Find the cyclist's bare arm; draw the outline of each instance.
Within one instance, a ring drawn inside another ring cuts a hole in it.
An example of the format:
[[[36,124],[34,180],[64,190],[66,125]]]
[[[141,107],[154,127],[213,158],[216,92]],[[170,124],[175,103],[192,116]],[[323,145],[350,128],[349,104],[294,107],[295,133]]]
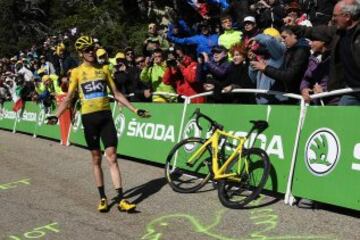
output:
[[[63,112],[67,109],[71,102],[75,94],[75,89],[69,89],[69,91],[64,99],[60,104],[57,109],[55,116],[58,118],[60,117]]]
[[[114,85],[110,84],[111,91],[113,92],[113,95],[115,99],[118,103],[123,105],[136,114],[137,110],[126,98],[122,93],[118,91]]]

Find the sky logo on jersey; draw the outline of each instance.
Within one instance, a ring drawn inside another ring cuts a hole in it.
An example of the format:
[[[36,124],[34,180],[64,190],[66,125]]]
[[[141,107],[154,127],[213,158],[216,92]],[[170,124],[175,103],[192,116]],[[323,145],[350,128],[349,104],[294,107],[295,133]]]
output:
[[[84,96],[85,99],[91,99],[105,97],[107,96],[106,88],[106,84],[105,80],[96,80],[87,82],[81,84],[81,86]]]

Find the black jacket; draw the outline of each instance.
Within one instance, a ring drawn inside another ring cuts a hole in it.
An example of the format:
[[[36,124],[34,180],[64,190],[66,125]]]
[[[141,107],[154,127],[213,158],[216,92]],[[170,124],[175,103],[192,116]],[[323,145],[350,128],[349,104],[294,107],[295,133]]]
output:
[[[235,88],[247,88],[252,89],[256,88],[255,84],[253,83],[252,82],[248,74],[249,63],[234,65],[236,64],[232,63],[224,85],[227,86],[231,84]],[[255,103],[255,95],[253,94],[235,93],[233,94],[229,94],[229,102],[234,103]]]
[[[305,39],[299,39],[299,42],[293,47],[286,50],[284,62],[280,69],[275,68],[271,66],[267,66],[264,73],[268,76],[278,81],[282,81],[284,83],[286,91],[292,93],[299,93],[299,89],[301,81],[307,68],[310,54],[310,49],[306,42],[305,44]]]
[[[127,71],[116,71],[114,74],[114,81],[116,86],[119,91],[127,97],[127,99],[133,102],[148,102],[152,99],[150,98],[145,98],[144,94],[144,90],[149,89],[151,88],[139,79],[140,74],[140,70],[136,67],[127,67]]]

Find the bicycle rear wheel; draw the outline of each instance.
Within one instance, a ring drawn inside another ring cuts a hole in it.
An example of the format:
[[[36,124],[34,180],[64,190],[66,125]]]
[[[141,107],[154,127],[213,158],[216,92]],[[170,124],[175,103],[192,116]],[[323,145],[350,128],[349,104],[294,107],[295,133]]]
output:
[[[192,165],[188,165],[187,163],[189,159],[195,152],[200,147],[205,143],[205,140],[200,138],[189,138],[181,141],[174,146],[170,152],[167,158],[165,165],[165,176],[169,184],[174,191],[184,193],[189,193],[194,192],[200,189],[208,182],[211,177],[211,165],[212,155],[210,147],[208,147],[194,160]]]
[[[265,185],[270,172],[270,164],[268,156],[264,150],[257,148],[251,148],[249,149],[244,149],[242,153],[242,159],[235,159],[229,165],[225,171],[225,173],[237,173],[234,177],[224,179],[219,182],[218,187],[218,196],[221,203],[226,207],[235,209],[239,209],[244,207],[253,200],[256,199]],[[241,165],[239,169],[238,162],[240,160]],[[248,168],[246,170],[246,164],[248,164]]]

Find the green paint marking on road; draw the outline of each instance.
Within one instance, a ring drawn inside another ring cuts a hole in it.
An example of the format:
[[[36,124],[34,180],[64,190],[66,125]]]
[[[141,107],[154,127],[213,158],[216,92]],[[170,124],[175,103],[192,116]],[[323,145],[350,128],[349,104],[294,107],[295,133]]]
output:
[[[30,182],[30,178],[26,178],[28,179],[23,179],[16,181],[8,183],[2,184],[0,184],[0,191],[2,190],[6,190],[18,187],[20,185],[28,185],[32,184]]]
[[[58,227],[58,223],[56,222],[55,222],[45,225],[46,226],[37,227],[23,234],[24,235],[20,237],[18,236],[12,235],[8,237],[9,240],[13,240],[32,239],[37,239],[42,238],[47,235],[47,234],[52,232],[55,233],[59,233],[60,231]],[[25,238],[22,238],[23,237]]]
[[[277,229],[279,216],[275,213],[273,209],[267,208],[255,209],[250,212],[250,217],[249,219],[255,227],[247,236],[234,238],[232,237],[225,236],[221,233],[217,233],[214,228],[221,223],[225,210],[218,211],[213,222],[208,225],[203,225],[196,217],[186,214],[180,213],[167,215],[156,218],[149,223],[146,228],[146,234],[140,239],[147,240],[161,240],[163,235],[171,230],[171,227],[175,228],[175,226],[180,221],[190,223],[191,227],[189,231],[194,232],[199,235],[206,235],[209,239],[226,240],[336,240],[335,236],[325,235],[307,235],[309,236],[293,235],[268,236],[270,232]],[[250,204],[253,206],[260,206],[261,201],[266,197],[262,196]]]

